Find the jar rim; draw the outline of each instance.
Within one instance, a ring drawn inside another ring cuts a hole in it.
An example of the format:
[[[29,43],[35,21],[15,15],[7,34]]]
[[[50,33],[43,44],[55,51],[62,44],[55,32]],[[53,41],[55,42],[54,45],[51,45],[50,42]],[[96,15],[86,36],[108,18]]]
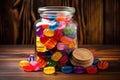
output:
[[[75,8],[74,7],[62,6],[45,6],[47,7],[42,7],[38,8],[38,13],[43,14],[41,13],[48,12],[66,12],[72,14],[76,13],[75,12]]]

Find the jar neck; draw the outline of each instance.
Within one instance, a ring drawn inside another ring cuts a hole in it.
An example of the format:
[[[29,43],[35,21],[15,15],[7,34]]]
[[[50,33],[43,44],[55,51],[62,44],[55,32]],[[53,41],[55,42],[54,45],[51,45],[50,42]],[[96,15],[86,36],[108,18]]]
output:
[[[38,8],[38,12],[42,18],[47,18],[45,17],[53,16],[58,17],[58,15],[61,15],[61,17],[68,17],[70,20],[75,12],[75,9],[73,7],[61,6],[45,6],[47,7],[42,7]]]
[[[41,15],[40,13],[40,17],[44,18],[53,17],[59,17],[71,19],[73,15],[74,14],[69,13],[71,12],[63,11],[47,11],[43,12]]]

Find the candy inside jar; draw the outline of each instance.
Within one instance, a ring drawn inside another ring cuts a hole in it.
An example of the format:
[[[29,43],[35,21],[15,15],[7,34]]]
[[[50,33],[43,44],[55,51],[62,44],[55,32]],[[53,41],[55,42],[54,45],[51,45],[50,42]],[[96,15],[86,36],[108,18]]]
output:
[[[35,44],[36,52],[37,56],[41,58],[41,54],[45,54],[44,57],[48,58],[45,61],[49,63],[57,63],[53,66],[58,66],[61,62],[61,64],[65,63],[64,64],[63,66],[67,65],[67,62],[69,62],[69,56],[76,47],[77,49],[77,25],[75,21],[73,21],[72,17],[75,11],[75,9],[71,7],[59,6],[50,6],[46,7],[42,7],[38,9],[38,11],[40,14],[40,16],[41,18],[35,22],[34,27],[35,25],[35,38],[36,36]],[[50,64],[45,65],[48,66],[50,66]],[[63,58],[64,60],[61,59]],[[64,61],[65,60],[67,61]]]

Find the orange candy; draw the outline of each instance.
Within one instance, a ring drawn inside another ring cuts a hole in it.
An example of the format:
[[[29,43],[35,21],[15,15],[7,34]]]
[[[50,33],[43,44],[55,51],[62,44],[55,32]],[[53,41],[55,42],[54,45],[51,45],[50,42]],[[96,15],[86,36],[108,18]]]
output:
[[[66,18],[61,14],[57,14],[56,20],[59,22],[64,20]]]
[[[51,49],[55,47],[57,43],[57,41],[51,38],[51,39],[48,40],[44,45],[49,49]]]
[[[65,43],[63,44],[68,44],[72,43],[72,39],[66,36],[64,36],[61,38],[61,42]]]
[[[45,67],[46,65],[46,61],[43,59],[38,57],[36,61],[40,64],[40,67]]]
[[[66,17],[66,15],[61,14],[57,14],[56,19],[58,22],[63,22],[61,21],[69,22],[70,21],[68,17]]]
[[[98,65],[97,65],[99,69],[104,70],[108,68],[109,67],[109,63],[106,61],[102,61],[98,62]]]
[[[42,27],[46,29],[50,28],[49,27],[49,25],[47,24],[43,24]]]

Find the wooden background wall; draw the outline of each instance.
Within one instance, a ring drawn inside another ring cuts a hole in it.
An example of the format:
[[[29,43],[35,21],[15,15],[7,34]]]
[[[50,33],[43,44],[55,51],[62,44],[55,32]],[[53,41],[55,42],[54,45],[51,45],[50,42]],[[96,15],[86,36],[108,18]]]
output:
[[[38,7],[47,6],[70,6],[75,7],[76,11],[74,18],[77,21],[78,25],[78,44],[92,44],[105,45],[109,44],[120,45],[120,0],[1,0],[0,3],[0,44],[33,44],[34,42],[33,25],[35,21],[35,20],[39,18],[39,14],[37,12]]]

